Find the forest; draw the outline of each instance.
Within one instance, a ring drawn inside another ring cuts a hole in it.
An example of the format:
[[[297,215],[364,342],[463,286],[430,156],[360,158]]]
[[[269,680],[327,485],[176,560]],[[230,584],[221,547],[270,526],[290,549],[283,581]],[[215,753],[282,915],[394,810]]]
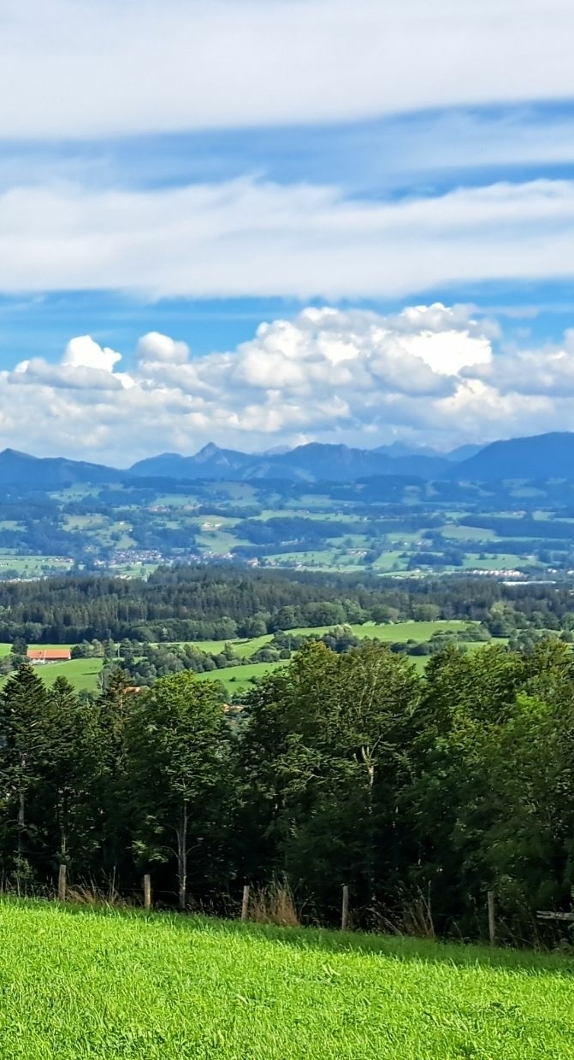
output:
[[[140,891],[142,874],[151,873],[158,904],[223,912],[237,899],[245,882],[257,887],[287,881],[307,923],[336,924],[343,884],[349,887],[355,925],[375,929],[392,924],[399,931],[418,909],[441,936],[484,937],[486,891],[496,892],[502,936],[516,943],[543,941],[537,910],[570,910],[574,877],[574,662],[569,645],[544,639],[526,651],[492,643],[470,653],[450,645],[431,657],[423,674],[418,674],[407,657],[368,641],[337,653],[323,643],[309,643],[249,692],[240,710],[226,711],[216,684],[185,671],[159,678],[150,689],[134,692],[118,669],[96,699],[79,698],[63,677],[48,690],[36,672],[24,663],[0,691],[0,862],[4,884],[22,894],[53,887],[60,863],[67,864],[70,881],[114,888],[128,899]]]
[[[347,623],[450,619],[483,622],[493,636],[508,636],[528,628],[559,631],[574,629],[574,600],[570,586],[545,583],[505,584],[494,579],[384,578],[364,572],[353,574],[252,569],[231,564],[199,564],[161,566],[146,579],[129,579],[98,574],[67,575],[30,581],[0,582],[0,642],[12,642],[16,637],[30,644],[73,644],[95,639],[120,641],[125,638],[139,643],[226,640],[303,627],[332,626]]]

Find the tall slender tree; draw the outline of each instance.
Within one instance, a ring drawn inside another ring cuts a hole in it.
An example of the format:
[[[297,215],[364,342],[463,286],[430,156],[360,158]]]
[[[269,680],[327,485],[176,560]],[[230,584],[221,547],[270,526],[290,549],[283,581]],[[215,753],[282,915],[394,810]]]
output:
[[[47,754],[48,704],[45,686],[31,666],[24,663],[6,683],[0,695],[0,779],[5,795],[5,821],[7,828],[7,853],[12,865],[18,888],[34,859],[34,848],[37,844],[34,823],[29,812],[29,806],[43,773]]]
[[[128,725],[129,766],[137,850],[148,860],[165,861],[175,854],[179,909],[186,909],[188,897],[189,854],[204,845],[210,828],[218,827],[214,812],[227,779],[227,727],[222,707],[215,691],[208,682],[201,682],[188,670],[158,680],[151,691],[138,694]]]

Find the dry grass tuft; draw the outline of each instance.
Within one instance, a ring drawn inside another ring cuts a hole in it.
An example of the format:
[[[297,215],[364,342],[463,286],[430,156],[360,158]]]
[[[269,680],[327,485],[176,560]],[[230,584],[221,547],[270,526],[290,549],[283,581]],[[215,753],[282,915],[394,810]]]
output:
[[[393,934],[425,939],[435,940],[436,936],[432,914],[430,892],[426,894],[418,887],[413,893],[404,895],[398,911],[394,913],[381,912],[378,916],[380,930]]]
[[[248,910],[248,919],[260,923],[268,923],[288,927],[300,927],[300,920],[291,888],[287,882],[274,882],[267,889],[257,891],[250,900]]]

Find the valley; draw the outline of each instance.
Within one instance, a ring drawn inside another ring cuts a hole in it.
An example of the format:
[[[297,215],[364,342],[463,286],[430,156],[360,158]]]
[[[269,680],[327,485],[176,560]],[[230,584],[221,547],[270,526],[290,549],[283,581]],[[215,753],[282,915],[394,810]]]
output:
[[[0,457],[0,580],[25,579],[77,571],[109,571],[125,577],[146,577],[163,562],[220,562],[303,571],[366,573],[397,578],[438,574],[487,576],[510,580],[567,579],[574,571],[574,485],[571,435],[564,434],[495,444],[460,461],[419,454],[392,456],[382,452],[312,444],[265,461],[209,446],[194,458],[158,457],[125,471],[64,460],[39,460],[6,450]]]

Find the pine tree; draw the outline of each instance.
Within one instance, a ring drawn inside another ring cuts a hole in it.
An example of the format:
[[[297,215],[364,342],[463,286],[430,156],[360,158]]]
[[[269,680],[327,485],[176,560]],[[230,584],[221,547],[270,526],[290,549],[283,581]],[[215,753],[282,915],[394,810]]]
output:
[[[32,864],[37,840],[34,823],[28,811],[28,804],[31,803],[44,771],[47,753],[47,694],[43,683],[31,666],[24,664],[6,683],[0,694],[0,782],[5,795],[4,809],[6,830],[5,851],[12,866],[19,889]]]

